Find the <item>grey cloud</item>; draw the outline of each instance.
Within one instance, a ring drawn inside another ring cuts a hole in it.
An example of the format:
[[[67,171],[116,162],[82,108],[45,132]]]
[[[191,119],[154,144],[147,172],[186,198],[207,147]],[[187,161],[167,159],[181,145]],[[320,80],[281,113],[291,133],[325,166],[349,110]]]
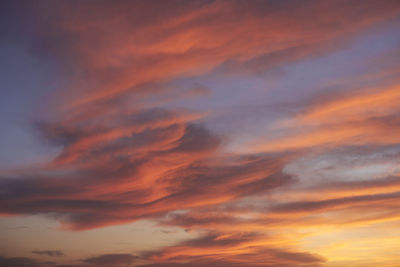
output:
[[[33,254],[49,256],[54,257],[59,257],[64,256],[64,253],[62,251],[58,250],[36,250],[32,251]]]

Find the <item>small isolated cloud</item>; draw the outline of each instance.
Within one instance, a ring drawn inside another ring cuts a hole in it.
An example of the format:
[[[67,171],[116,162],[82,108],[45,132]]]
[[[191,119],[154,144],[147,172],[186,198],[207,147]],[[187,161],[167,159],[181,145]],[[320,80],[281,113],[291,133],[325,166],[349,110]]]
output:
[[[62,251],[58,250],[36,250],[32,251],[33,254],[55,257],[59,257],[64,256],[64,253]]]

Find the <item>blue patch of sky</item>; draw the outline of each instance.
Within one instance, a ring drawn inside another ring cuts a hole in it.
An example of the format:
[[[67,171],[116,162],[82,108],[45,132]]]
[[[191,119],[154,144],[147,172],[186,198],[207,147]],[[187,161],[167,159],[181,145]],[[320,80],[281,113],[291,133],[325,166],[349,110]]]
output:
[[[25,45],[15,42],[2,42],[0,46],[0,87],[0,123],[1,127],[0,136],[0,168],[2,169],[15,167],[21,165],[37,163],[55,154],[55,148],[50,147],[44,143],[36,133],[32,123],[42,106],[47,104],[45,100],[52,91],[57,87],[55,81],[58,75],[55,70],[53,63],[38,58],[31,54]]]

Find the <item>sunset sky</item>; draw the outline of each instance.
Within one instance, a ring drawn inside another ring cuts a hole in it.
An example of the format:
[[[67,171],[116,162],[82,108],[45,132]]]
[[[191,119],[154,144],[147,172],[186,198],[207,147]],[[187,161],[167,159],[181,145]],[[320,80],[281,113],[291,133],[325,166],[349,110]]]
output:
[[[340,267],[400,266],[400,0],[144,0],[140,1],[90,0],[2,0],[0,7],[0,267],[265,267],[269,266]]]

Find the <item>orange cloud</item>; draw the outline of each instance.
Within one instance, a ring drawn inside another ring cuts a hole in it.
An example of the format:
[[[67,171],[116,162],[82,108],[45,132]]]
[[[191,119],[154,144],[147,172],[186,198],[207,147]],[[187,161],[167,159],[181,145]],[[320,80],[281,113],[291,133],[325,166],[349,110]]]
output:
[[[227,61],[244,62],[295,47],[303,47],[305,51],[309,51],[308,47],[323,46],[336,39],[358,31],[372,24],[396,15],[399,9],[396,1],[386,1],[378,5],[373,1],[369,1],[349,7],[338,2],[330,1],[299,4],[289,10],[283,5],[270,2],[243,3],[239,1],[194,2],[186,5],[171,5],[158,1],[152,3],[123,3],[116,9],[106,2],[100,2],[95,5],[85,4],[78,5],[65,2],[58,4],[48,3],[35,7],[40,15],[37,24],[47,29],[43,39],[52,44],[51,48],[56,55],[62,58],[66,66],[70,66],[73,59],[73,69],[78,68],[84,72],[86,81],[91,81],[93,89],[70,88],[66,95],[73,101],[63,105],[75,110],[84,106],[109,101],[133,92],[140,92],[140,85],[157,81],[164,81],[206,72]],[[294,60],[313,53],[300,51],[293,56]],[[58,16],[44,16],[50,10]]]
[[[301,114],[291,119],[280,121],[276,127],[284,132],[283,136],[273,139],[262,138],[256,141],[253,141],[249,148],[258,151],[279,151],[303,149],[313,147],[334,147],[340,145],[383,145],[396,144],[399,142],[398,133],[399,129],[397,124],[399,111],[396,104],[399,99],[399,87],[396,85],[380,90],[375,90],[357,95],[343,95],[332,100],[315,101],[315,104],[308,108]]]
[[[225,159],[219,163],[218,155],[221,139],[210,132],[200,125],[175,118],[185,118],[184,114],[180,115],[160,110],[150,110],[109,121],[100,122],[96,125],[81,124],[64,126],[39,124],[40,129],[54,142],[63,143],[64,149],[56,159],[44,168],[36,170],[37,174],[30,174],[31,178],[25,177],[21,179],[3,179],[2,182],[7,189],[3,194],[2,213],[23,213],[29,210],[44,213],[58,213],[62,222],[69,222],[71,228],[82,229],[109,224],[133,221],[173,210],[191,208],[218,204],[274,188],[286,183],[291,178],[280,173],[282,166],[290,158],[286,155],[257,155],[249,157],[242,156]]]

